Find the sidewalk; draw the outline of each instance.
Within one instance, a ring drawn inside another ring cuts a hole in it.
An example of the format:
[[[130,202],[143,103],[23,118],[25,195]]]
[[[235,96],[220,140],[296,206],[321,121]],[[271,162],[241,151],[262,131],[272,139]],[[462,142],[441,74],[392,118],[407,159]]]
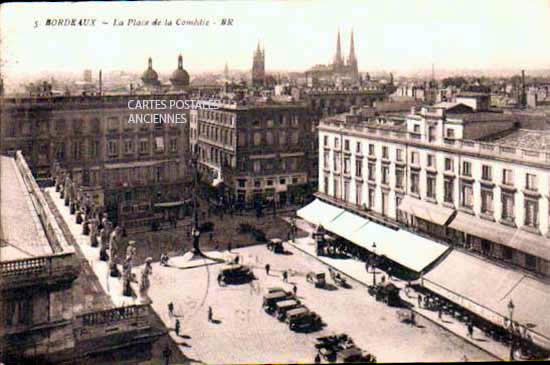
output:
[[[411,288],[406,293],[404,289],[407,282],[394,278],[390,281],[400,289],[400,295],[403,300],[411,305],[411,309],[420,315],[453,333],[459,337],[499,359],[504,360],[509,358],[510,348],[485,336],[483,332],[476,328],[474,328],[473,338],[468,337],[466,325],[458,320],[447,315],[443,315],[441,320],[438,317],[438,312],[418,307],[417,303],[418,293]],[[376,282],[379,283],[383,275],[389,281],[389,276],[378,268],[374,275],[372,271],[366,272],[364,263],[354,259],[339,259],[327,257],[320,257],[316,256],[315,243],[310,235],[309,237],[296,239],[294,243],[290,241],[286,243],[314,257],[318,260],[342,273],[363,285],[368,286],[373,284],[373,276],[376,276]],[[297,219],[297,227],[309,233],[313,233],[313,228],[307,223],[300,219]]]

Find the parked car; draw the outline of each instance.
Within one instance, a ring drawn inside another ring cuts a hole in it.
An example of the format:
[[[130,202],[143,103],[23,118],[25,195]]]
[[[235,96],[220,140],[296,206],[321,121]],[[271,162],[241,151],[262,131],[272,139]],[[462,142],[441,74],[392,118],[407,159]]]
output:
[[[306,276],[306,280],[311,283],[315,285],[315,287],[319,288],[323,288],[326,287],[326,277],[325,273],[319,273],[309,272]]]
[[[299,300],[293,299],[288,299],[286,300],[280,301],[275,303],[275,308],[274,315],[281,321],[285,320],[288,311],[299,307],[303,307]]]
[[[284,253],[284,248],[282,240],[278,238],[272,238],[267,244],[267,248],[271,251],[278,254],[280,253]]]
[[[314,330],[322,328],[323,323],[320,316],[304,307],[293,309],[287,312],[285,322],[289,324],[289,329],[294,331],[309,330]]]
[[[250,267],[244,265],[236,264],[230,264],[223,267],[220,271],[217,278],[219,286],[223,286],[229,284],[237,284],[249,282],[255,278],[253,273]]]
[[[272,314],[275,312],[276,308],[276,303],[281,301],[285,301],[290,299],[294,297],[290,293],[283,291],[273,291],[275,292],[268,293],[264,296],[263,301],[263,305],[262,305],[264,309],[267,313]]]

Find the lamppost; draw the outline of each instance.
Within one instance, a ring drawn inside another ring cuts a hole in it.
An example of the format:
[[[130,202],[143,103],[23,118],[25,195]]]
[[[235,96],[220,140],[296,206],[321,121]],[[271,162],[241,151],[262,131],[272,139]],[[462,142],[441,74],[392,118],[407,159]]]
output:
[[[376,260],[376,245],[374,241],[372,246],[373,252],[373,261],[372,265],[373,269],[373,286],[376,286]]]
[[[199,229],[199,220],[197,199],[198,189],[198,154],[196,149],[192,155],[191,162],[192,162],[193,184],[193,207],[194,212],[192,233],[193,245],[194,253],[204,257],[199,247],[200,230]]]
[[[511,298],[510,300],[507,307],[509,312],[510,324],[509,328],[510,330],[510,361],[514,360],[514,346],[513,325],[513,312],[515,307]]]

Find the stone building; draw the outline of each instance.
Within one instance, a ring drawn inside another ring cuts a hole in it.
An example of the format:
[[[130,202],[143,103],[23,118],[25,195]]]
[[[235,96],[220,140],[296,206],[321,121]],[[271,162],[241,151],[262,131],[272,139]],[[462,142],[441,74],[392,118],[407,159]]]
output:
[[[163,94],[159,95],[121,95],[50,97],[4,98],[3,102],[0,140],[1,152],[21,150],[37,177],[46,177],[55,160],[73,175],[73,180],[93,197],[99,206],[104,206],[115,222],[120,210],[129,205],[149,206],[155,202],[178,201],[187,180],[188,144],[188,110],[168,109],[170,101],[185,99],[185,94]],[[146,105],[143,101],[157,100],[159,105]]]
[[[322,121],[319,130],[319,194],[337,205],[352,207],[382,221],[396,222],[424,232],[453,246],[462,248],[504,264],[516,266],[543,276],[550,276],[550,155],[548,132],[520,130],[513,115],[486,111],[476,111],[463,103],[441,103],[433,107],[412,108],[402,124],[375,124],[353,115],[330,117]]]
[[[305,104],[294,102],[268,102],[263,103],[251,102],[228,102],[215,110],[191,110],[190,131],[191,144],[198,153],[200,169],[208,175],[213,186],[223,182],[227,189],[227,196],[232,200],[242,203],[252,204],[256,200],[272,200],[281,205],[293,201],[296,187],[316,181],[317,170],[316,159],[310,157],[317,147],[316,132],[312,119]]]

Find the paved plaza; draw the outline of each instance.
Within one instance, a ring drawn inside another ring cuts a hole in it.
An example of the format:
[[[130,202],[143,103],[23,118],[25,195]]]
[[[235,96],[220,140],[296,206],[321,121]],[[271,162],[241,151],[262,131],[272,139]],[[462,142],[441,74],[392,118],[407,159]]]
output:
[[[448,361],[463,361],[465,356],[472,361],[495,360],[491,356],[442,328],[423,318],[417,318],[417,326],[412,326],[398,321],[396,314],[397,308],[389,307],[369,296],[364,285],[352,282],[352,288],[328,290],[315,288],[305,280],[305,275],[311,271],[328,273],[326,265],[287,244],[288,255],[274,254],[262,245],[232,250],[240,255],[240,261],[253,266],[256,280],[249,284],[218,286],[216,278],[221,265],[208,265],[191,268],[163,267],[157,263],[153,264],[152,284],[149,294],[153,301],[152,306],[167,327],[173,328],[177,317],[181,323],[180,337],[171,330],[171,335],[188,358],[207,363],[278,363],[313,362],[316,352],[314,345],[316,337],[344,332],[351,336],[359,347],[375,355],[379,362]],[[291,290],[296,283],[298,296],[303,303],[322,317],[327,326],[321,331],[308,334],[294,333],[284,324],[265,313],[261,307],[263,293],[267,287],[278,286]],[[283,283],[281,274],[284,269],[292,272],[288,283]],[[213,309],[214,324],[207,321],[208,307]],[[175,319],[168,314],[168,305],[172,301],[174,305]],[[267,276],[264,267],[267,262],[272,268]]]

